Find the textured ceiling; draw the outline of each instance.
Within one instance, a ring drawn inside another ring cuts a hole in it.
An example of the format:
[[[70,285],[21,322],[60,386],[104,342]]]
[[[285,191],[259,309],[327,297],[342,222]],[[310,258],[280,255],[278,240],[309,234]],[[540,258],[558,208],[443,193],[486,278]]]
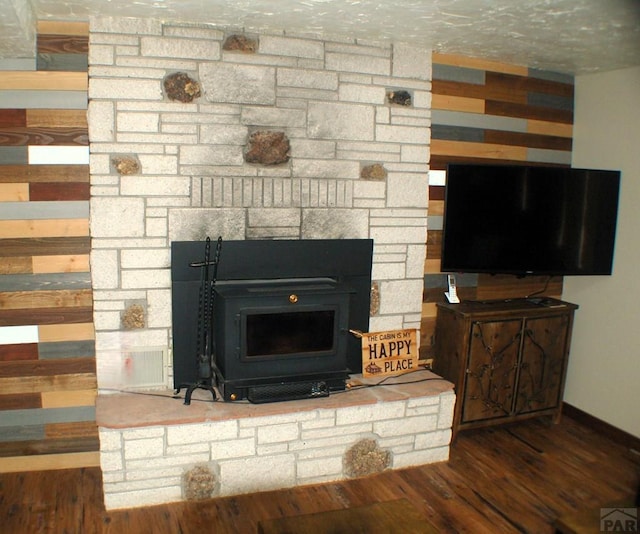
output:
[[[205,23],[253,32],[276,31],[329,35],[387,42],[402,41],[448,53],[456,53],[571,74],[581,74],[640,65],[640,0],[302,0],[31,0],[34,19],[86,20],[91,16],[117,16],[150,17],[163,20]],[[0,6],[7,3],[13,5],[18,18],[27,19],[17,6],[26,0],[0,0]],[[3,19],[0,14],[0,34]]]

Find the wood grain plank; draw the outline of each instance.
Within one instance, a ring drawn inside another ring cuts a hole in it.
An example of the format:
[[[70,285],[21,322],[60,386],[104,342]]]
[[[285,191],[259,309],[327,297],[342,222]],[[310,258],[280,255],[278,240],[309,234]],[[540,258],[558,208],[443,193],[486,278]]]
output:
[[[571,138],[573,134],[573,124],[565,124],[540,120],[527,120],[527,130],[529,133]]]
[[[432,357],[435,338],[434,334],[435,332],[436,317],[423,317],[421,321],[420,334],[420,343],[419,352],[421,358]]]
[[[63,237],[80,237],[89,235],[89,221],[86,219],[42,219],[40,220],[16,220],[0,221],[0,236],[5,239],[10,238]]]
[[[21,343],[19,344],[6,344],[0,345],[0,362],[14,361],[37,360],[38,358],[38,343]]]
[[[12,257],[10,261],[5,260],[0,262],[0,275],[19,274],[32,274],[32,258],[25,256],[15,256],[17,257]],[[0,247],[2,241],[0,239]]]
[[[85,128],[66,127],[54,128],[30,127],[6,127],[0,129],[0,146],[29,146],[33,145],[40,146],[52,145],[71,146],[88,146],[88,134]]]
[[[29,184],[21,183],[14,183],[4,184],[0,183],[0,202],[22,202],[30,200],[29,195]]]
[[[526,133],[499,131],[500,130],[485,130],[485,142],[493,144],[497,144],[517,146],[524,146],[530,148],[548,149],[572,152],[572,140],[571,138],[542,135]]]
[[[97,388],[97,384],[95,372],[90,373],[66,374],[47,376],[20,376],[16,377],[0,378],[0,390],[5,394],[12,394],[35,393],[68,390],[83,390]]]
[[[0,239],[0,258],[5,258],[9,257],[14,258],[36,255],[48,256],[63,255],[81,255],[90,253],[90,239],[87,235],[82,237],[68,237],[32,238]],[[3,261],[0,265],[9,262]]]
[[[478,299],[485,300],[512,298],[521,298],[541,292],[540,295],[554,297],[560,297],[562,293],[563,281],[562,277],[532,276],[521,278],[509,275],[498,275],[480,274],[478,281]]]
[[[32,270],[33,274],[63,273],[78,272],[90,272],[89,255],[61,255],[59,256],[34,256],[32,259]]]
[[[62,423],[55,423],[45,424],[45,435],[47,439],[58,439],[63,438],[67,439],[89,437],[98,437],[98,428],[95,421],[78,421],[80,422]]]
[[[530,92],[540,93],[565,97],[570,100],[574,100],[575,91],[575,87],[574,83],[566,83],[558,81],[534,77],[533,76],[527,78],[526,86]]]
[[[63,375],[73,375],[91,373],[95,373],[96,362],[94,358],[68,358],[62,359],[0,362],[0,379],[22,377],[49,377]]]
[[[441,256],[442,240],[442,230],[429,230],[427,234],[427,254],[426,256],[427,260],[440,260]]]
[[[425,317],[436,317],[437,315],[437,308],[435,303],[423,302],[422,305],[422,316]]]
[[[509,102],[514,102],[526,104],[528,99],[528,88],[527,84],[528,78],[524,76],[516,76],[504,73],[486,72],[485,77],[485,81],[486,99]]]
[[[504,102],[492,100],[487,100],[485,106],[485,114],[512,117],[516,117],[528,119],[542,120],[567,124],[573,124],[573,112],[553,108],[538,106],[534,106],[509,102]]]
[[[84,340],[82,341],[45,342],[39,342],[38,349],[39,359],[43,360],[48,359],[60,359],[69,358],[88,357],[95,358],[95,341],[91,340]]]
[[[21,183],[50,182],[80,182],[89,183],[90,178],[89,165],[79,164],[77,165],[0,165],[0,183],[11,183],[16,182]]]
[[[94,406],[96,401],[97,393],[97,389],[88,389],[86,390],[64,391],[59,391],[43,392],[41,395],[41,400],[42,408],[58,408],[78,406]]]
[[[88,88],[88,74],[84,72],[42,71],[3,71],[2,77],[0,77],[0,90],[45,90],[68,91],[86,91]]]
[[[0,458],[0,473],[40,471],[75,468],[96,467],[100,467],[100,455],[98,451],[93,452],[84,452],[53,454],[42,454],[30,456],[27,462],[25,456],[21,455],[12,457],[4,457]]]
[[[26,109],[26,123],[21,126],[34,127],[47,127],[54,128],[67,127],[88,128],[87,115],[87,110],[60,109]]]
[[[451,159],[458,157],[474,157],[494,160],[527,161],[527,149],[523,147],[512,146],[487,143],[478,143],[459,141],[437,140],[432,140],[431,145],[431,154],[445,155]]]
[[[0,326],[44,325],[81,323],[90,323],[93,319],[93,307],[72,307],[70,308],[35,308],[4,310],[0,308]]]
[[[69,183],[33,183],[29,184],[29,198],[33,201],[58,201],[81,200],[90,200],[90,187],[89,183],[71,182]]]
[[[438,200],[445,201],[445,192],[446,190],[445,186],[438,186],[430,185],[428,190],[429,194],[429,198],[430,202],[433,201]]]
[[[37,409],[42,408],[40,395],[36,393],[32,393],[28,394],[22,394],[0,395],[0,411],[10,410],[31,409]]]
[[[437,94],[433,93],[432,96],[432,109],[437,110],[457,111],[483,114],[485,108],[484,103],[484,99],[476,98],[471,98],[456,96]]]
[[[22,127],[26,126],[26,110],[22,109],[0,109],[0,127]]]
[[[90,276],[86,273],[52,273],[47,274],[12,275],[0,277],[0,293],[10,292],[10,293],[46,291],[51,291],[70,290],[74,291],[83,290],[90,290],[91,284]]]
[[[425,264],[425,274],[433,274],[441,272],[441,262],[440,258],[436,259],[426,259]]]
[[[432,150],[430,162],[430,168],[433,170],[446,170],[448,163],[455,163],[494,164],[520,164],[521,160],[499,159],[490,159],[480,156],[474,157],[456,156],[452,156],[445,154],[434,154]],[[537,166],[538,165],[564,167],[568,167],[569,165],[550,162],[535,162],[527,161],[527,165]]]
[[[81,307],[90,307],[93,301],[91,289],[81,289],[79,290],[53,290],[31,291],[0,292],[0,309],[5,310],[11,310],[25,308],[58,308]]]
[[[485,86],[481,85],[447,80],[432,80],[432,96],[439,95],[439,97],[453,97],[484,101],[486,94]]]
[[[431,216],[443,216],[444,212],[444,201],[438,200],[429,200],[428,215]]]
[[[487,72],[485,78],[485,85],[492,91],[515,91],[525,94],[533,92],[565,97],[572,99],[574,95],[574,86],[571,84],[531,77],[526,75],[520,76],[505,73]]]
[[[95,339],[95,329],[92,322],[87,323],[69,324],[40,325],[38,328],[38,334],[40,342],[50,342],[73,341],[91,340]]]
[[[52,34],[53,35],[64,35],[89,36],[89,26],[88,22],[57,21],[45,20],[39,20],[37,23],[37,33],[39,36]]]
[[[39,34],[37,38],[37,53],[53,53],[76,54],[88,54],[88,36],[84,35],[47,34]]]
[[[43,71],[85,72],[88,70],[88,54],[64,53],[38,53],[36,59],[36,70]]]
[[[528,75],[528,68],[524,66],[513,65],[479,58],[475,58],[453,54],[446,54],[434,52],[432,55],[432,60],[434,64],[440,64],[464,67],[487,71],[507,73],[524,76]]]

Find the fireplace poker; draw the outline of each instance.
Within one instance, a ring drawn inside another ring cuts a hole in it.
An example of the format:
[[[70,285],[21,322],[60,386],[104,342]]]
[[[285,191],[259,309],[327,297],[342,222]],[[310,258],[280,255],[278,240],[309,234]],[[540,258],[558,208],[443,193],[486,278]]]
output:
[[[219,236],[217,242],[213,262],[211,258],[211,239],[207,236],[205,246],[205,254],[204,261],[189,263],[190,267],[201,268],[202,272],[199,300],[198,328],[197,365],[197,382],[181,386],[177,389],[176,395],[182,387],[187,387],[184,404],[189,406],[193,391],[198,388],[210,391],[215,401],[217,397],[213,385],[213,367],[212,360],[214,351],[212,337],[214,300],[215,296],[214,288],[216,283],[223,237]],[[210,276],[210,266],[213,266],[213,277]]]

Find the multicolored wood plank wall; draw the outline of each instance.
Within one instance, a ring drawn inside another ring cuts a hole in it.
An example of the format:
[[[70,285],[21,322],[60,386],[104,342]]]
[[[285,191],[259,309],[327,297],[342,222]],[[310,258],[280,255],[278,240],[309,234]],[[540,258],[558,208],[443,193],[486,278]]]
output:
[[[18,69],[0,71],[0,471],[12,471],[99,465],[97,427],[95,421],[96,376],[92,294],[89,267],[89,184],[87,108],[87,84],[88,24],[42,22],[38,27],[37,58],[29,65],[28,60],[17,61]]]
[[[428,231],[421,336],[421,358],[431,358],[437,302],[443,301],[447,277],[440,272],[440,260],[446,167],[448,163],[459,162],[571,166],[574,79],[568,75],[534,70],[524,67],[459,56],[433,53],[432,116]],[[522,297],[543,289],[546,296],[562,296],[562,278],[530,277],[520,279],[513,276],[471,275],[457,275],[458,292],[462,299],[494,299]]]

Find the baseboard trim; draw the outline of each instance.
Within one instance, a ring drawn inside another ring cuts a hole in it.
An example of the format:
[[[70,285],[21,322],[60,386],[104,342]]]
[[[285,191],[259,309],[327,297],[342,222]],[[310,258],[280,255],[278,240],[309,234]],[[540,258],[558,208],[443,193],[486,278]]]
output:
[[[615,442],[629,449],[636,451],[637,454],[640,454],[640,438],[634,436],[604,421],[565,402],[563,402],[562,409],[562,414],[581,423],[593,429],[600,434],[605,434]]]

